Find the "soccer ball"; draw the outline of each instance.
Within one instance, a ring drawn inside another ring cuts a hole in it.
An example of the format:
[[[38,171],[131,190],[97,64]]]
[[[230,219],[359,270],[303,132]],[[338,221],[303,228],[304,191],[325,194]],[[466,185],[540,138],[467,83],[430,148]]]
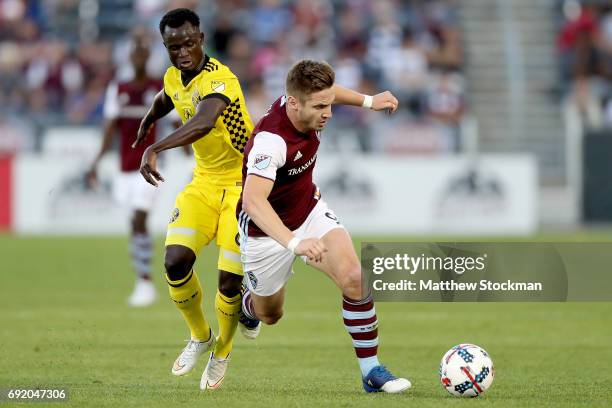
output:
[[[479,346],[471,344],[460,344],[447,351],[441,360],[440,369],[440,380],[444,388],[453,396],[466,397],[475,397],[480,395],[490,387],[493,381],[495,373],[493,363],[487,352]]]

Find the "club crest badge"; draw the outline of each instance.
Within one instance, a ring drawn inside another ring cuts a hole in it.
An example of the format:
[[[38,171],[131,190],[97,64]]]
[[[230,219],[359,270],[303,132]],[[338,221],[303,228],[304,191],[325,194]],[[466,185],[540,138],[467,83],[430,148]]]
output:
[[[192,96],[192,103],[194,107],[198,107],[197,106],[203,99],[203,98],[199,93],[198,89],[196,88]]]

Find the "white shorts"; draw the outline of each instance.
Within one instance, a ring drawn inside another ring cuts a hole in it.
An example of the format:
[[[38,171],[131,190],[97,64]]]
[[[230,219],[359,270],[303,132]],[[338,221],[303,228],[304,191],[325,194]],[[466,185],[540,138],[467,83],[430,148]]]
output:
[[[271,237],[244,237],[241,230],[241,260],[248,287],[255,294],[261,296],[269,296],[279,291],[286,283],[293,272],[292,265],[296,257],[290,250],[284,247]],[[310,238],[321,238],[331,230],[344,227],[337,219],[334,213],[323,200],[319,200],[305,221],[297,230],[293,231],[296,237],[303,239]],[[307,257],[301,257],[305,262]]]
[[[131,210],[135,210],[150,211],[153,206],[157,192],[156,188],[145,181],[139,171],[134,171],[130,172],[121,172],[113,184],[113,194],[115,201]]]

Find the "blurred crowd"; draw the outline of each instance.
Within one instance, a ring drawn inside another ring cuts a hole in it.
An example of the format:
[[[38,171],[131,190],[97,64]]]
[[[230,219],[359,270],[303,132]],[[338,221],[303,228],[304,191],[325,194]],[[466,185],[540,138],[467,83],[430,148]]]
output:
[[[148,64],[150,75],[161,77],[169,64],[156,25],[167,10],[178,7],[188,7],[196,10],[201,17],[207,52],[229,66],[239,78],[245,92],[248,108],[254,120],[261,117],[271,102],[283,92],[285,74],[292,63],[301,58],[325,59],[335,68],[339,84],[372,94],[384,89],[391,89],[400,99],[402,110],[392,118],[384,121],[379,116],[359,109],[337,109],[329,137],[331,145],[350,139],[357,151],[451,152],[459,146],[458,126],[465,112],[462,44],[454,0],[211,0],[207,1],[143,0],[0,0],[0,134],[0,150],[15,148],[35,149],[45,128],[60,125],[101,125],[105,88],[113,78],[126,79],[131,75],[128,59],[130,37],[134,29],[148,30],[151,36],[152,56]],[[24,134],[36,135],[29,141]],[[394,132],[385,131],[392,124]]]
[[[574,103],[588,128],[597,129],[604,127],[612,129],[612,0],[563,0],[558,2],[559,20],[559,30],[557,40],[557,47],[560,58],[561,80],[563,89],[570,101]]]

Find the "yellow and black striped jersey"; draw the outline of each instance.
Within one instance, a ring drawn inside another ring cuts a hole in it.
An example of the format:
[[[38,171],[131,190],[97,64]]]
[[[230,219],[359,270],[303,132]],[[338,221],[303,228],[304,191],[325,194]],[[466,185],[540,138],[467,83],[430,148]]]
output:
[[[228,67],[206,55],[204,69],[185,86],[182,83],[180,70],[172,66],[166,72],[164,76],[164,91],[172,100],[175,108],[184,123],[188,121],[195,113],[199,103],[205,99],[212,97],[217,97],[225,100],[228,106],[219,117],[213,129],[206,135],[192,144],[196,161],[196,167],[194,173],[194,178],[202,178],[208,182],[220,185],[234,185],[241,180],[242,158],[245,145],[251,135],[253,125],[247,110],[244,96],[237,78]]]

